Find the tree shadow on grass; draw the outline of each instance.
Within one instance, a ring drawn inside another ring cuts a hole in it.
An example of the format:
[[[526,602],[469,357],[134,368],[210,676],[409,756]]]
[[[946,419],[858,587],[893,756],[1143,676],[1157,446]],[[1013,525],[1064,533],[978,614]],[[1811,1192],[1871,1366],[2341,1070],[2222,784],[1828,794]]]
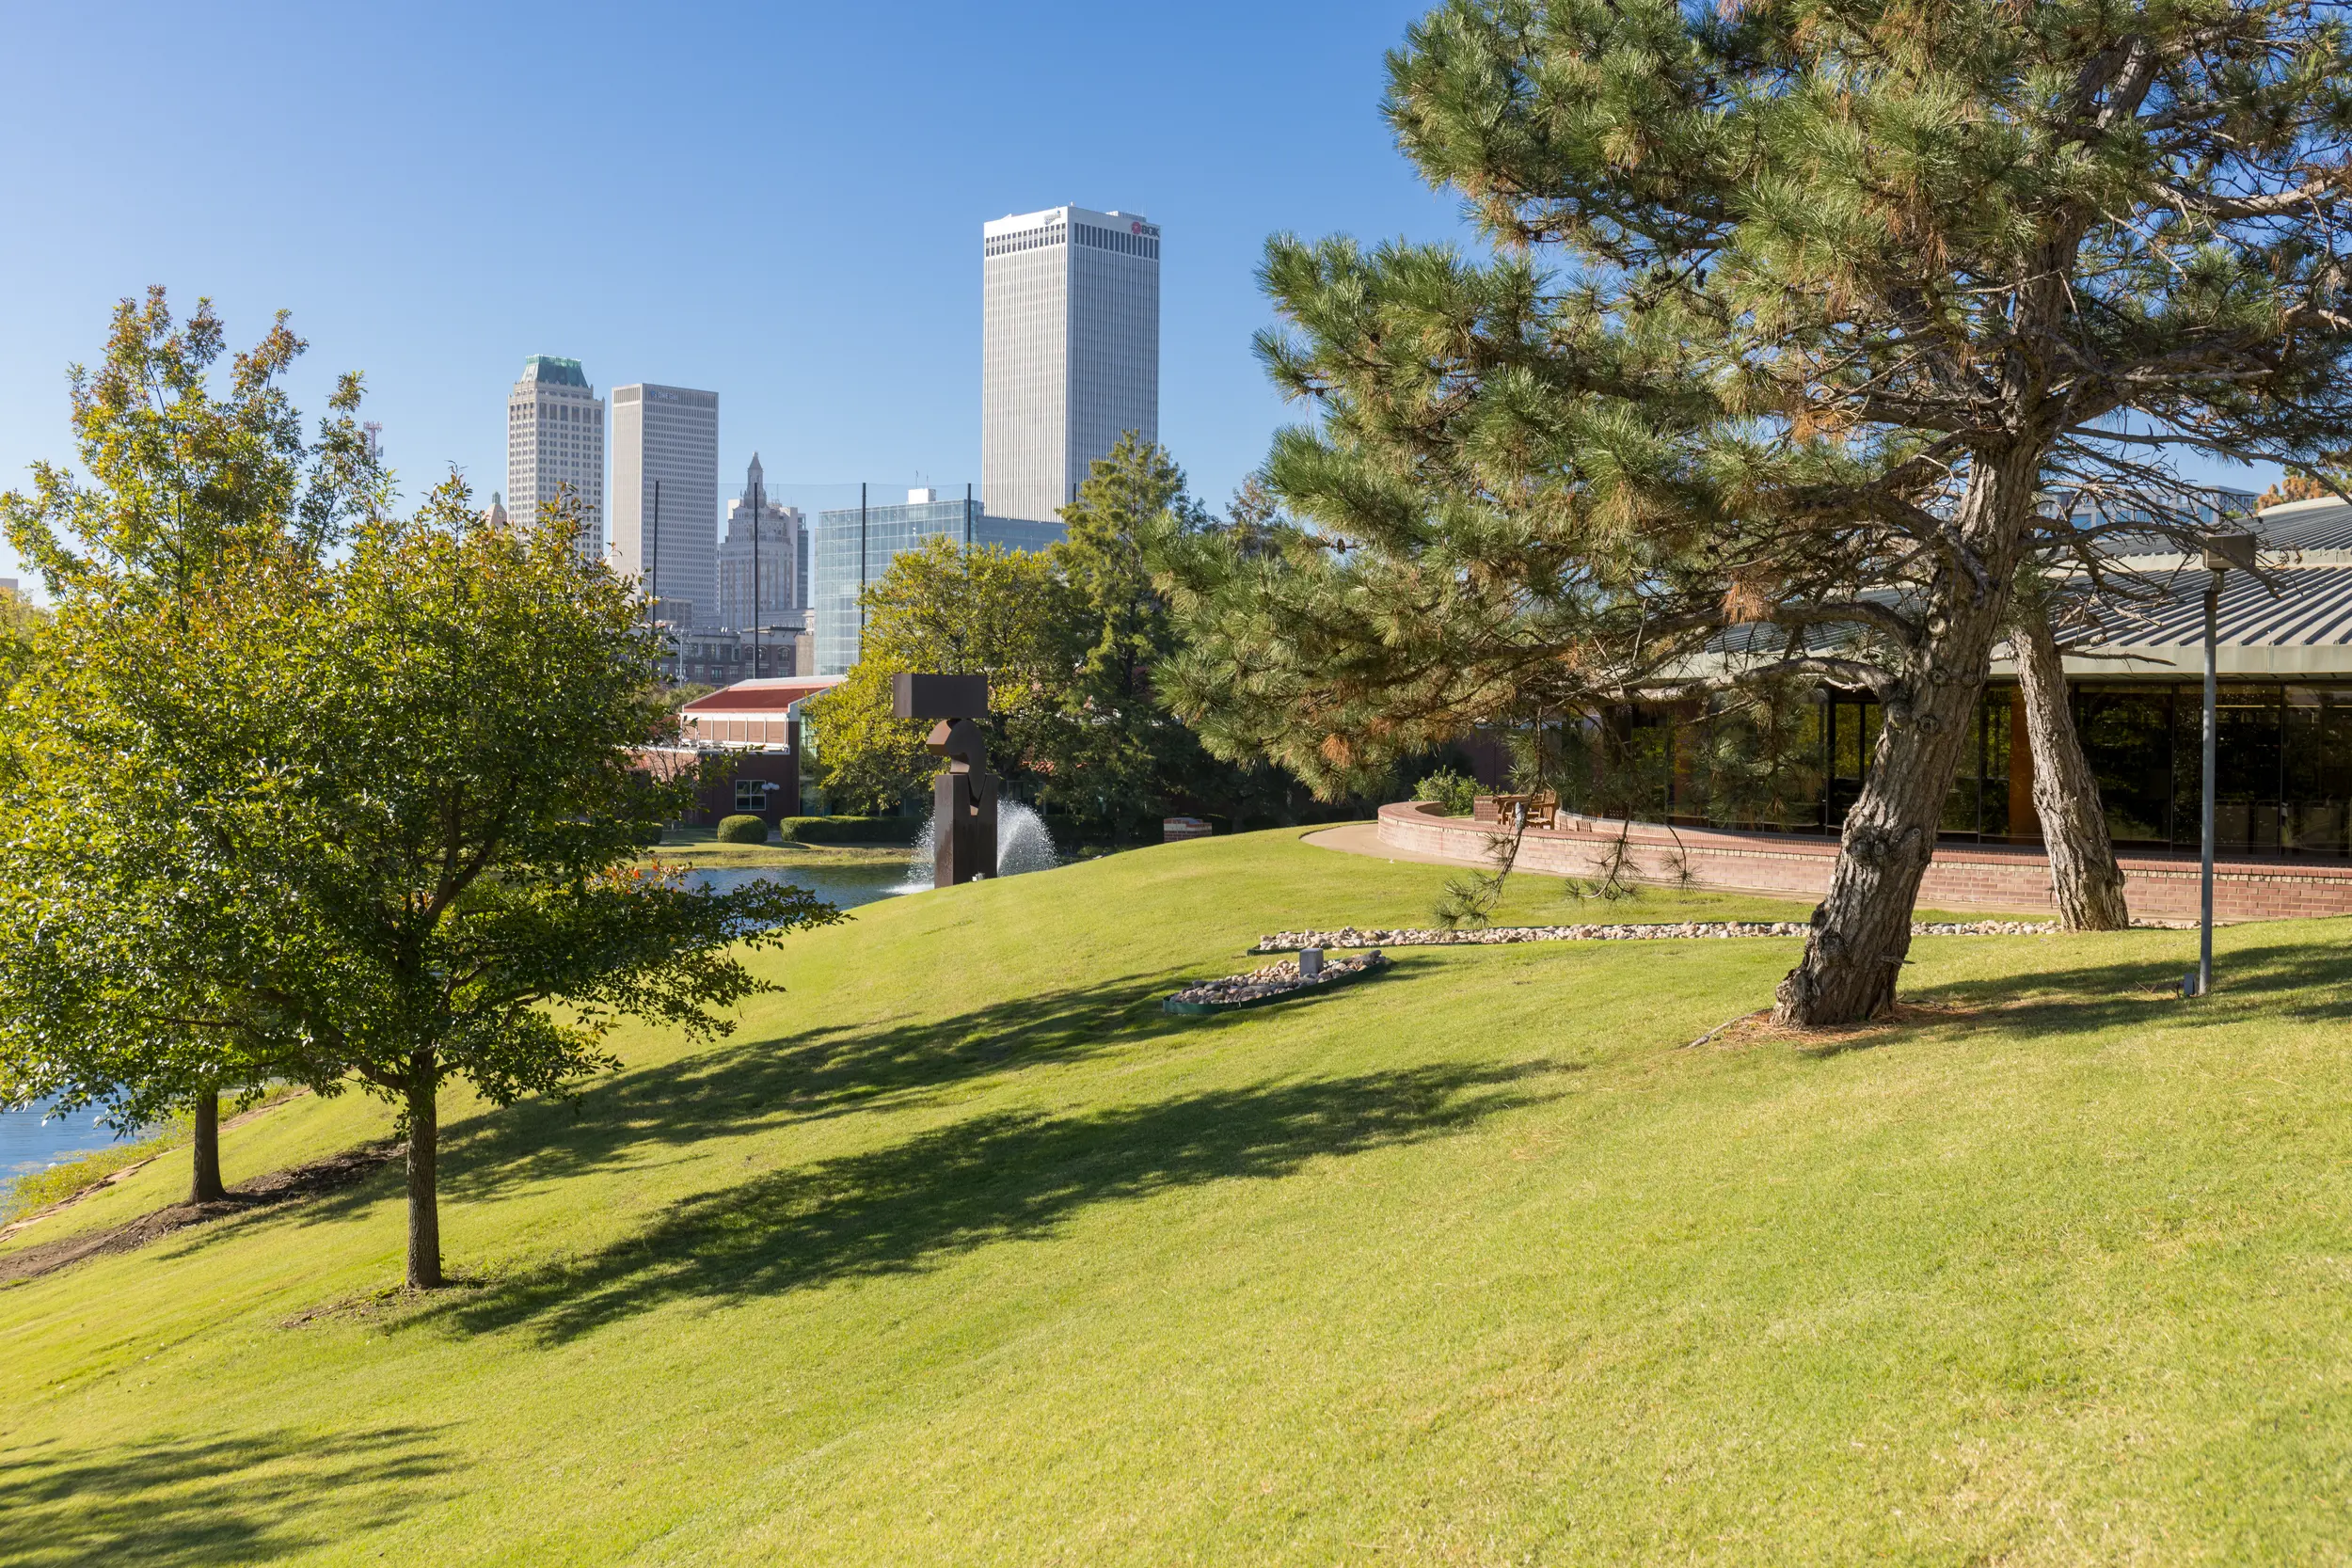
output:
[[[137,1564],[151,1568],[203,1564],[255,1564],[293,1557],[391,1524],[447,1495],[433,1479],[453,1467],[453,1457],[434,1445],[431,1428],[389,1427],[341,1436],[289,1431],[238,1437],[168,1438],[101,1448],[67,1448],[52,1442],[12,1451],[0,1460],[0,1560],[16,1568],[62,1568],[68,1564]]]
[[[2352,947],[2277,942],[2230,947],[2217,955],[2215,993],[2187,1001],[2179,995],[2180,975],[2195,962],[2194,933],[2185,933],[2179,957],[2137,958],[2107,963],[1946,982],[1905,991],[1902,1000],[1922,1011],[1905,1023],[1865,1025],[1809,1044],[1808,1054],[1825,1055],[1885,1045],[1925,1027],[1950,1038],[1994,1034],[2061,1037],[2092,1035],[2125,1026],[2239,1027],[2258,1017],[2299,1023],[2352,1021]]]
[[[723,1304],[788,1291],[845,1277],[913,1272],[993,1243],[1047,1237],[1087,1207],[1221,1180],[1279,1178],[1317,1156],[1341,1156],[1445,1133],[1538,1099],[1524,1081],[1570,1068],[1548,1063],[1513,1069],[1438,1067],[1203,1093],[1095,1115],[1061,1117],[1007,1111],[977,1116],[885,1148],[772,1172],[682,1200],[644,1231],[594,1254],[543,1267],[410,1320],[446,1319],[477,1333],[524,1326],[547,1341],[563,1341],[674,1299]]]
[[[692,1056],[601,1079],[564,1101],[533,1101],[453,1123],[445,1132],[444,1192],[479,1198],[510,1182],[556,1180],[597,1166],[644,1145],[685,1146],[757,1128],[821,1119],[889,1103],[1010,1067],[1067,1059],[1107,1045],[1138,1041],[1168,1031],[1157,999],[1176,983],[1165,974],[1129,974],[1088,985],[1015,997],[944,1017],[815,1026],[784,1036],[729,1039]]]
[[[791,1036],[729,1040],[693,1056],[601,1080],[564,1101],[535,1101],[455,1122],[444,1132],[443,1192],[451,1196],[485,1200],[510,1184],[562,1180],[654,1146],[687,1147],[710,1139],[899,1105],[990,1074],[1077,1058],[1106,1048],[1189,1037],[1211,1026],[1208,1021],[1174,1018],[1160,1010],[1162,997],[1196,976],[1183,972],[1137,974],[996,1002],[943,1017],[815,1026]],[[1409,981],[1411,971],[1402,966],[1377,982],[1384,990]],[[1327,1000],[1336,1005],[1371,988],[1348,988]]]

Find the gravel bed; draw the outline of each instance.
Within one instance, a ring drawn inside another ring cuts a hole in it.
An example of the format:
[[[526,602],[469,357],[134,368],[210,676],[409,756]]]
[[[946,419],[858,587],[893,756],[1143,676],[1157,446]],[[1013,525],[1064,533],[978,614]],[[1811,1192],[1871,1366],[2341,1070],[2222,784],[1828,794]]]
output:
[[[1805,936],[1811,927],[1803,922],[1689,922],[1655,924],[1597,924],[1456,930],[1429,928],[1308,930],[1278,932],[1261,939],[1252,953],[1292,952],[1309,948],[1342,949],[1420,946],[1506,944],[1537,942],[1678,940]],[[2055,923],[1988,920],[1970,922],[1917,922],[1911,927],[1914,936],[2046,934],[2058,930]]]
[[[1199,983],[1174,993],[1168,1000],[1168,1004],[1229,1006],[1305,991],[1390,967],[1391,961],[1375,949],[1355,958],[1327,958],[1318,977],[1302,979],[1297,960],[1287,959],[1244,974]]]

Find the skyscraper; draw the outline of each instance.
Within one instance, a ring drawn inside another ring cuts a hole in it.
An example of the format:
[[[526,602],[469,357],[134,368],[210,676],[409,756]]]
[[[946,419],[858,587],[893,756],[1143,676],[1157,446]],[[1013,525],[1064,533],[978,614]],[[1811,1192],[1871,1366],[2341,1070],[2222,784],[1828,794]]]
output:
[[[536,519],[541,504],[557,499],[560,487],[569,484],[587,514],[580,549],[593,558],[605,550],[605,404],[596,398],[578,359],[532,355],[510,394],[506,494],[516,498],[511,513],[523,519]]]
[[[612,388],[614,453],[611,560],[617,570],[639,578],[644,592],[670,607],[665,619],[698,626],[717,624],[718,394],[646,383]]]
[[[1074,484],[1131,429],[1151,442],[1157,439],[1160,230],[1136,215],[1066,206],[984,224],[982,505],[991,516],[1052,521],[1070,501]]]
[[[783,506],[766,499],[762,466],[755,453],[749,467],[741,498],[728,503],[725,533],[720,547],[716,626],[745,632],[756,624],[766,627],[805,606],[805,584],[799,571],[804,519],[799,509]],[[761,512],[755,544],[753,515],[756,505]],[[753,593],[755,561],[757,568],[757,594]]]

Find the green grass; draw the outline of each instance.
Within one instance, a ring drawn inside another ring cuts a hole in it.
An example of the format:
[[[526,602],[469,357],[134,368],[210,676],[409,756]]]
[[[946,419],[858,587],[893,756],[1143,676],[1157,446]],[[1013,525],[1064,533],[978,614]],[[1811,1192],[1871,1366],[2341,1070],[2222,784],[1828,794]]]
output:
[[[1446,872],[1315,850],[1287,832],[1194,842],[866,908],[766,961],[786,985],[713,1048],[649,1033],[623,1040],[628,1069],[568,1103],[485,1113],[453,1095],[444,1236],[466,1287],[420,1305],[386,1295],[402,1245],[397,1172],[306,1209],[256,1215],[0,1291],[0,1560],[11,1563],[1825,1563],[2336,1562],[2352,1550],[2352,1062],[2344,922],[2241,927],[2221,933],[2223,992],[2192,1006],[2165,994],[2193,950],[2187,934],[1919,941],[1907,984],[1920,1016],[1808,1053],[1772,1040],[1678,1049],[1770,995],[1793,940],[1404,951],[1391,976],[1295,1006],[1193,1022],[1155,1011],[1165,990],[1234,969],[1263,929],[1421,922]],[[291,1101],[228,1136],[230,1178],[379,1133],[381,1109],[348,1097]],[[169,1201],[185,1173],[167,1160],[69,1212],[80,1224]],[[1785,913],[1762,899],[1659,897],[1634,918]],[[1504,920],[1557,919],[1549,888],[1520,879]]]
[[[0,1225],[9,1224],[91,1188],[122,1170],[187,1145],[191,1134],[183,1127],[175,1127],[133,1143],[118,1143],[0,1183]]]

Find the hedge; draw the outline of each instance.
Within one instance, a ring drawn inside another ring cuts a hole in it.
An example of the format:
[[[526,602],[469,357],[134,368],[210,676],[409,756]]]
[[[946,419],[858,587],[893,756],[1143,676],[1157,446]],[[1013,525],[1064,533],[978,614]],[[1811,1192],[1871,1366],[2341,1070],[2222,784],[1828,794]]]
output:
[[[781,841],[818,845],[912,845],[921,832],[927,819],[915,816],[844,816],[783,817],[777,826]]]
[[[764,844],[768,842],[769,831],[766,821],[757,816],[743,814],[727,816],[718,824],[715,834],[717,842],[732,844]]]

